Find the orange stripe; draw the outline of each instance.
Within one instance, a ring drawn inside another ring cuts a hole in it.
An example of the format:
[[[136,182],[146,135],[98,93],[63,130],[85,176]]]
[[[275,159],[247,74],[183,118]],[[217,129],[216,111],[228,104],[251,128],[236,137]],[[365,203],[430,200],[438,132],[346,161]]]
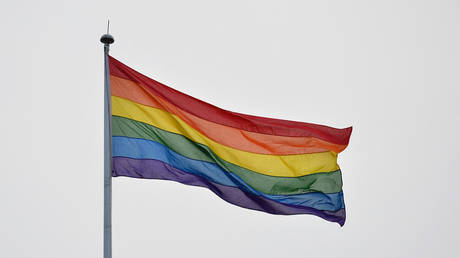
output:
[[[141,104],[164,110],[177,116],[192,127],[203,134],[217,142],[230,147],[241,150],[254,153],[278,155],[302,154],[329,151],[338,153],[345,149],[346,145],[335,144],[313,137],[291,137],[263,134],[246,131],[208,121],[191,114],[181,109],[158,96],[152,94],[143,88],[143,86],[132,81],[111,75],[110,77],[111,87],[111,92],[113,96],[121,97]]]

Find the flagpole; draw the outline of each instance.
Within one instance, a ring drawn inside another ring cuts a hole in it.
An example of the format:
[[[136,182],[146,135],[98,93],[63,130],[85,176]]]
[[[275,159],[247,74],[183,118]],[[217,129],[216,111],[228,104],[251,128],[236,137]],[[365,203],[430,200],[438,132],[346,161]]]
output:
[[[114,43],[114,38],[109,33],[109,25],[108,23],[107,33],[102,36],[100,40],[104,45],[104,239],[103,258],[112,258],[112,218],[111,214],[112,210],[112,141],[111,118],[111,104],[110,81],[109,61],[108,56],[110,44]]]

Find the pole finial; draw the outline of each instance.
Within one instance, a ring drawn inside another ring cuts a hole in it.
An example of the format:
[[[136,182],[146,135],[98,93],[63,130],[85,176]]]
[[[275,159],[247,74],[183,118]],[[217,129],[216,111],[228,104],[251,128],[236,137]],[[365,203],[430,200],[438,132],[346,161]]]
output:
[[[108,45],[114,43],[114,38],[113,36],[109,34],[109,30],[110,22],[108,19],[107,28],[107,33],[101,36],[100,41],[106,45]]]

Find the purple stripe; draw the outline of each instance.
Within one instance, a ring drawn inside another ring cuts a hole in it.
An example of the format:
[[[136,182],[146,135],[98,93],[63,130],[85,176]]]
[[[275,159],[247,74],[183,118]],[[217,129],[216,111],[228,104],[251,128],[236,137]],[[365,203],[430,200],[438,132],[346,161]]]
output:
[[[300,214],[313,214],[329,221],[336,222],[343,226],[345,219],[345,209],[341,209],[335,212],[323,211],[308,207],[284,204],[249,193],[235,187],[221,185],[207,180],[205,178],[189,173],[184,172],[166,163],[157,160],[145,159],[135,159],[123,157],[113,157],[113,167],[112,176],[124,176],[138,178],[158,179],[176,181],[187,185],[198,186],[207,188],[224,200],[238,206],[250,209],[262,211],[273,214],[287,215]]]

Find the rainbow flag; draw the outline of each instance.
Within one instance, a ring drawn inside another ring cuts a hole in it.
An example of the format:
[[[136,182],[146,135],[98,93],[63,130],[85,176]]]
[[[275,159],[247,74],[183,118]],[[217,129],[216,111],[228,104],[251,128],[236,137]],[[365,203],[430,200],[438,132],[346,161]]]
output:
[[[295,214],[312,214],[341,225],[345,223],[345,209],[342,188],[341,172],[337,163],[337,154],[344,150],[348,144],[352,128],[338,129],[320,125],[254,116],[224,110],[175,90],[141,74],[109,56],[111,101],[112,109],[112,176],[122,176],[176,181],[185,184],[207,188],[226,201],[238,206],[274,214],[290,215]]]

